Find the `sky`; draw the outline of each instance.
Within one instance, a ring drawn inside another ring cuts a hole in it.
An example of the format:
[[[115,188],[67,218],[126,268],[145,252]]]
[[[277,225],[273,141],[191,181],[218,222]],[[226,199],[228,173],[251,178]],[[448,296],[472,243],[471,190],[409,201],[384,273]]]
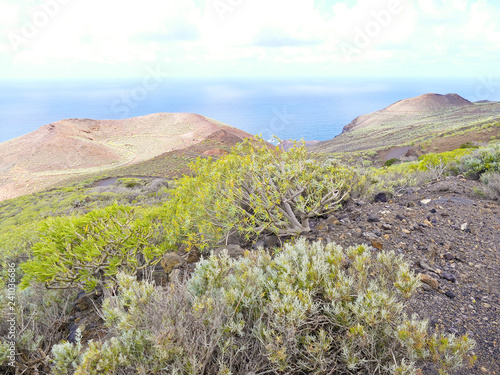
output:
[[[0,0],[0,80],[32,79],[68,79],[146,77],[156,74],[174,77],[350,77],[474,77],[487,80],[497,75],[500,56],[500,3],[496,0],[171,0]]]

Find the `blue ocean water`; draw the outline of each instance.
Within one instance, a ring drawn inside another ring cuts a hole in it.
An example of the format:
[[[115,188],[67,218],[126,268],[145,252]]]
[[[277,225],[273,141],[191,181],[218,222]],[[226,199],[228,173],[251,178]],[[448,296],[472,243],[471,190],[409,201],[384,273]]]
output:
[[[152,77],[135,80],[109,81],[0,82],[0,143],[35,130],[40,126],[66,118],[118,119],[160,112],[190,112],[207,116],[254,134],[261,134],[266,140],[275,135],[282,139],[326,140],[340,134],[342,128],[358,116],[381,109],[399,100],[431,92],[444,94],[456,93],[472,101],[485,99],[500,100],[500,95],[484,85],[480,79],[461,80],[457,79],[368,79],[354,78],[332,79],[311,78],[277,79],[203,79],[173,79]]]

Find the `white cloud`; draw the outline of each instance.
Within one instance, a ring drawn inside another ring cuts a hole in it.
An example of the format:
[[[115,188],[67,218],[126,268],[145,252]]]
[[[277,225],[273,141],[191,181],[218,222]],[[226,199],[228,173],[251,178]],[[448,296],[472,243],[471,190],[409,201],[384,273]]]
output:
[[[420,60],[423,73],[431,67],[459,60],[465,65],[470,65],[469,71],[480,70],[486,59],[473,58],[479,56],[498,56],[500,41],[500,5],[486,0],[349,0],[329,2],[315,0],[147,0],[140,2],[129,0],[50,0],[20,2],[16,0],[0,0],[0,48],[0,68],[8,67],[14,71],[28,65],[49,65],[81,63],[104,64],[135,64],[170,61],[175,66],[195,66],[194,75],[217,71],[218,61],[226,65],[219,72],[226,75],[227,69],[241,70],[240,65],[255,61],[255,74],[275,71],[273,67],[287,65],[287,70],[292,72],[309,64],[313,72],[315,64],[332,64],[332,71],[353,70],[348,65],[341,47],[347,45],[358,51],[351,56],[358,66],[368,69],[374,64],[385,65],[401,62],[401,72],[406,68],[403,63],[412,62],[415,67]],[[198,69],[201,64],[211,64],[210,69]],[[26,28],[34,23],[30,35],[26,36]],[[18,49],[13,48],[12,41],[18,44]]]
[[[146,1],[142,2],[114,0],[88,0],[84,2],[71,1],[64,5],[57,2],[62,0],[48,0],[54,5],[51,12],[46,10],[43,4],[30,8],[17,6],[16,10],[23,15],[17,19],[16,27],[3,27],[3,33],[11,36],[10,40],[20,41],[12,49],[17,62],[35,58],[39,61],[81,60],[86,61],[129,61],[142,58],[151,47],[151,43],[157,44],[179,41],[192,41],[200,38],[198,23],[200,11],[191,0],[175,1]],[[48,22],[40,22],[45,16]],[[33,30],[29,34],[26,30]],[[13,8],[12,4],[6,4]]]

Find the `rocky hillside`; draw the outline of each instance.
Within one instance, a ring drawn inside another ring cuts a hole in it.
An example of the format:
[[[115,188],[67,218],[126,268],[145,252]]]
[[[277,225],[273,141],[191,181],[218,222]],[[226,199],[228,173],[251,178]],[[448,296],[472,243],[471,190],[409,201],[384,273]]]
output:
[[[478,360],[473,367],[452,373],[456,375],[487,374],[491,375],[500,374],[500,280],[498,276],[500,272],[500,207],[498,202],[481,199],[473,191],[480,183],[457,177],[451,177],[417,188],[410,188],[390,199],[385,193],[378,193],[372,201],[352,200],[339,211],[327,218],[315,219],[312,223],[313,230],[305,236],[311,241],[336,242],[344,247],[365,243],[376,253],[385,250],[393,250],[402,255],[420,277],[423,283],[415,298],[410,299],[409,311],[429,320],[431,328],[437,328],[458,335],[467,334],[477,342],[475,350]],[[109,331],[103,326],[96,307],[102,302],[102,292],[78,295],[69,321],[62,324],[57,337],[72,337],[77,326],[74,322],[90,328],[83,331],[85,339],[99,340],[105,338]],[[167,285],[169,279],[192,273],[200,255],[195,251],[186,253],[180,252],[166,254],[155,275],[158,284]],[[250,245],[235,238],[230,240],[230,244],[217,250],[227,249],[231,257],[241,257],[245,250],[254,251],[261,246],[269,250],[281,243],[276,236],[264,236],[256,244]],[[437,375],[437,369],[432,364],[423,364],[419,367],[424,375]]]
[[[500,103],[472,103],[456,94],[441,95],[437,94],[426,94],[421,96],[399,101],[379,111],[357,117],[351,123],[344,127],[342,134],[331,140],[321,142],[311,149],[321,152],[347,152],[371,150],[383,153],[399,147],[410,146],[416,154],[453,150],[461,145],[464,132],[468,133],[466,137],[468,141],[488,141],[500,133],[500,126],[495,126],[500,120]]]
[[[384,193],[376,195],[374,201],[353,201],[327,220],[319,220],[309,238],[314,239],[320,238],[328,242],[333,241],[344,246],[361,243],[371,244],[374,251],[394,250],[404,255],[406,261],[411,263],[415,272],[421,275],[424,287],[410,305],[412,311],[429,320],[432,327],[440,327],[453,334],[468,334],[477,342],[476,353],[479,359],[474,368],[463,370],[458,374],[500,374],[500,277],[500,207],[497,201],[481,200],[474,192],[480,183],[457,177],[451,177],[417,188],[410,188],[389,200]],[[423,374],[438,374],[432,367],[426,367]]]
[[[122,120],[67,119],[43,126],[34,132],[0,144],[0,201],[44,189],[71,176],[82,176],[93,173],[99,173],[125,166],[130,166],[153,158],[166,152],[183,149],[207,140],[215,133],[223,130],[228,134],[239,139],[252,135],[212,119],[200,115],[183,113],[159,113]]]

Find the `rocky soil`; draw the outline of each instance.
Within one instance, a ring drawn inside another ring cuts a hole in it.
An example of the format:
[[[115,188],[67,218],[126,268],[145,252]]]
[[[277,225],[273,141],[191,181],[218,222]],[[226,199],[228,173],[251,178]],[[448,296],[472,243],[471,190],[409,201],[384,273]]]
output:
[[[373,202],[351,202],[334,216],[316,222],[311,238],[319,238],[345,245],[369,243],[376,252],[385,249],[398,251],[412,265],[415,272],[422,275],[423,287],[410,304],[410,311],[418,313],[419,317],[429,319],[431,327],[438,327],[455,334],[469,334],[477,343],[475,352],[479,359],[474,366],[457,374],[500,374],[500,202],[483,200],[472,192],[479,183],[454,177],[425,186],[409,189],[401,195],[389,199],[385,194],[378,194]],[[422,366],[424,374],[438,373],[431,367]]]

